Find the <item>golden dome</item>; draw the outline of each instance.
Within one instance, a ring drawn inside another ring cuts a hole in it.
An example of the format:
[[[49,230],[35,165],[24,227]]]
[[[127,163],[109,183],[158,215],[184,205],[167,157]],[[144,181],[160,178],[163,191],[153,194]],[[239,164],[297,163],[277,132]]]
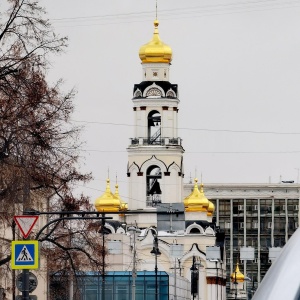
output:
[[[204,212],[208,212],[209,205],[209,201],[205,196],[203,190],[203,184],[201,184],[201,187],[199,192],[197,181],[198,183],[198,179],[195,179],[194,189],[192,193],[184,199],[184,204],[186,213],[187,212],[194,212],[199,211]]]
[[[128,209],[128,204],[121,199],[119,193],[118,188],[118,184],[116,184],[115,187],[115,191],[114,195],[118,200],[119,198],[120,204],[120,210],[125,211]]]
[[[144,63],[170,63],[172,59],[172,48],[167,45],[163,43],[160,39],[158,31],[158,27],[159,23],[157,19],[154,22],[154,32],[152,40],[146,44],[141,47],[139,51],[139,56],[143,64]]]
[[[208,212],[207,211],[207,216],[212,216],[215,209],[215,208],[214,204],[210,201],[209,200],[209,205],[207,210]]]
[[[112,212],[119,211],[121,206],[121,204],[120,199],[119,199],[114,195],[112,193],[110,189],[110,181],[108,178],[107,181],[106,189],[102,196],[101,196],[95,200],[95,207],[98,212]]]
[[[239,264],[237,263],[235,271],[232,273],[230,277],[232,282],[244,282],[245,278],[245,276],[240,272],[239,268]]]

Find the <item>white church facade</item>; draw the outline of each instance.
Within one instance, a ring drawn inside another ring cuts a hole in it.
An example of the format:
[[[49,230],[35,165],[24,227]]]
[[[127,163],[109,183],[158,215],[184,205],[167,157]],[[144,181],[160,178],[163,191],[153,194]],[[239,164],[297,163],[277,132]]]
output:
[[[141,272],[153,272],[152,283],[153,290],[147,290],[148,297],[142,296],[141,290],[131,281],[123,295],[131,296],[134,288],[136,299],[165,299],[166,295],[162,293],[162,284],[159,284],[159,272],[165,272],[169,278],[169,292],[168,299],[192,299],[213,300],[226,299],[226,267],[224,253],[224,236],[213,220],[214,204],[206,198],[202,184],[195,179],[192,191],[184,197],[184,166],[183,162],[184,150],[181,139],[178,135],[178,113],[179,109],[178,86],[169,81],[170,65],[172,58],[172,49],[160,40],[158,29],[159,22],[155,20],[152,40],[140,48],[139,55],[142,65],[142,82],[134,85],[133,94],[134,134],[127,149],[128,153],[127,173],[129,186],[129,200],[126,204],[120,198],[117,185],[115,193],[112,194],[109,179],[104,194],[95,201],[96,210],[112,216],[114,221],[107,221],[105,227],[110,233],[105,237],[109,253],[106,261],[108,272],[130,271],[134,278],[139,278]]]

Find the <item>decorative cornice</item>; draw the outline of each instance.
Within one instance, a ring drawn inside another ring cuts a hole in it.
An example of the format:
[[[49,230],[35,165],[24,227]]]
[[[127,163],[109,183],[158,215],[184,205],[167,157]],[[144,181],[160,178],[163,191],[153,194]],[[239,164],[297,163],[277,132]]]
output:
[[[149,107],[157,106],[161,107],[163,103],[164,105],[162,106],[166,106],[175,107],[180,103],[179,99],[161,98],[145,98],[141,99],[134,99],[132,100],[136,108],[137,107],[144,106]]]

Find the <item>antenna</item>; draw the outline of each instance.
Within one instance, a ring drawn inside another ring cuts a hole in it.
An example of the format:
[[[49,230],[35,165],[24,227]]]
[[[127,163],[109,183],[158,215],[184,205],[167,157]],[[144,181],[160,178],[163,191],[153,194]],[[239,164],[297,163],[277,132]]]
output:
[[[156,1],[156,21],[157,19],[157,0]]]

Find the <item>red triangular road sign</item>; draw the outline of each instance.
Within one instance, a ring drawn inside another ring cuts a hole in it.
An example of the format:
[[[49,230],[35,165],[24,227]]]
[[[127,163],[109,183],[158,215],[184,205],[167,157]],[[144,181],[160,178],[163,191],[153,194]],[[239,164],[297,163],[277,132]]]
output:
[[[26,239],[30,233],[33,227],[37,221],[39,216],[21,215],[23,216],[14,216],[14,219],[20,230],[24,238]]]

